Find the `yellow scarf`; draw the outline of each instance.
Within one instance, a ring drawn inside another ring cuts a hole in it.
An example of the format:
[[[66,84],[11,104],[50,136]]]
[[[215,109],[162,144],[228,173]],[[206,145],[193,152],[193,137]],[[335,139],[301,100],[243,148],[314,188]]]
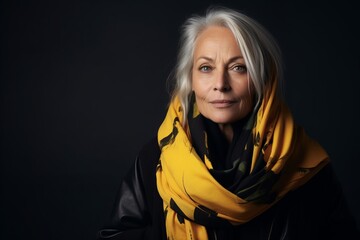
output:
[[[253,144],[253,149],[250,173],[262,153],[266,164],[266,172],[270,171],[280,176],[270,190],[276,194],[276,199],[270,203],[260,203],[243,199],[228,190],[216,181],[209,171],[212,167],[211,162],[206,156],[198,156],[191,143],[191,138],[187,135],[188,130],[183,128],[183,121],[181,105],[178,98],[171,102],[166,116],[158,131],[158,138],[161,154],[156,174],[158,191],[163,200],[166,225],[166,231],[168,239],[208,239],[204,218],[208,218],[210,222],[225,222],[235,225],[243,224],[264,212],[291,190],[295,189],[305,183],[319,171],[328,161],[327,153],[317,142],[309,138],[300,127],[296,126],[290,112],[286,106],[276,95],[276,81],[264,97],[257,112],[251,135]]]

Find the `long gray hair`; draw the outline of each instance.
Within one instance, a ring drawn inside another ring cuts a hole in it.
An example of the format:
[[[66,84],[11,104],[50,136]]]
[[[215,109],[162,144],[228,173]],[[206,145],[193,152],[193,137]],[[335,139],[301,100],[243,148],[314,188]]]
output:
[[[260,103],[266,87],[271,85],[271,81],[278,80],[278,83],[281,83],[283,73],[280,49],[274,39],[268,31],[253,19],[237,11],[222,7],[210,7],[204,16],[196,15],[187,19],[182,27],[182,33],[180,41],[180,46],[175,73],[176,84],[172,93],[172,98],[178,97],[181,103],[183,110],[184,123],[186,122],[189,105],[189,100],[192,93],[192,72],[195,43],[198,36],[203,30],[211,26],[220,26],[228,28],[233,34],[239,46],[245,62],[248,71],[248,75],[254,87],[256,95],[256,106]]]

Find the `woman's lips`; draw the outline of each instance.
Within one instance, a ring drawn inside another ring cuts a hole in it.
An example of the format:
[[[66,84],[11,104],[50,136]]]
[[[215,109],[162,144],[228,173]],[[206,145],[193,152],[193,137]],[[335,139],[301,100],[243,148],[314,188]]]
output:
[[[237,102],[233,100],[213,100],[215,101],[210,101],[210,104],[216,108],[226,108],[230,107],[235,103]]]

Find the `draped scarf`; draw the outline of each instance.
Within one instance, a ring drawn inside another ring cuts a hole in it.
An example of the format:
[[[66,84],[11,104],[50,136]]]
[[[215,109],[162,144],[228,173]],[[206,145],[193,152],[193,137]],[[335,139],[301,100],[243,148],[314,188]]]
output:
[[[302,128],[296,125],[291,113],[284,102],[276,95],[276,80],[263,97],[260,105],[243,120],[238,131],[234,131],[234,142],[226,160],[228,166],[223,169],[214,168],[215,156],[209,148],[209,128],[204,126],[204,118],[197,109],[196,102],[191,100],[188,121],[185,125],[180,100],[176,97],[171,102],[164,120],[158,131],[158,142],[161,152],[156,171],[157,187],[163,202],[167,239],[208,239],[206,227],[219,227],[229,225],[238,225],[248,222],[268,209],[289,192],[304,184],[310,179],[324,166],[328,163],[328,156],[324,149],[314,140],[307,136]]]

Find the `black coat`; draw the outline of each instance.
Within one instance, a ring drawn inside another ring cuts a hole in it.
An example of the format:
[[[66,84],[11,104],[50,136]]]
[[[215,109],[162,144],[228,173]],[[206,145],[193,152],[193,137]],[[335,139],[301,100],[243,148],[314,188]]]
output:
[[[207,228],[209,239],[224,239],[228,240],[235,239],[241,239],[245,240],[252,239],[274,239],[278,240],[283,239],[360,239],[354,218],[349,212],[342,190],[329,163],[306,184],[298,189],[289,193],[275,205],[264,213],[245,224],[224,229],[213,229]],[[162,207],[162,201],[156,187],[156,167],[160,154],[156,139],[154,139],[141,150],[132,168],[122,181],[109,224],[98,232],[98,239],[124,239],[128,240],[135,239],[148,239],[157,240],[166,239],[165,228],[165,222]]]

